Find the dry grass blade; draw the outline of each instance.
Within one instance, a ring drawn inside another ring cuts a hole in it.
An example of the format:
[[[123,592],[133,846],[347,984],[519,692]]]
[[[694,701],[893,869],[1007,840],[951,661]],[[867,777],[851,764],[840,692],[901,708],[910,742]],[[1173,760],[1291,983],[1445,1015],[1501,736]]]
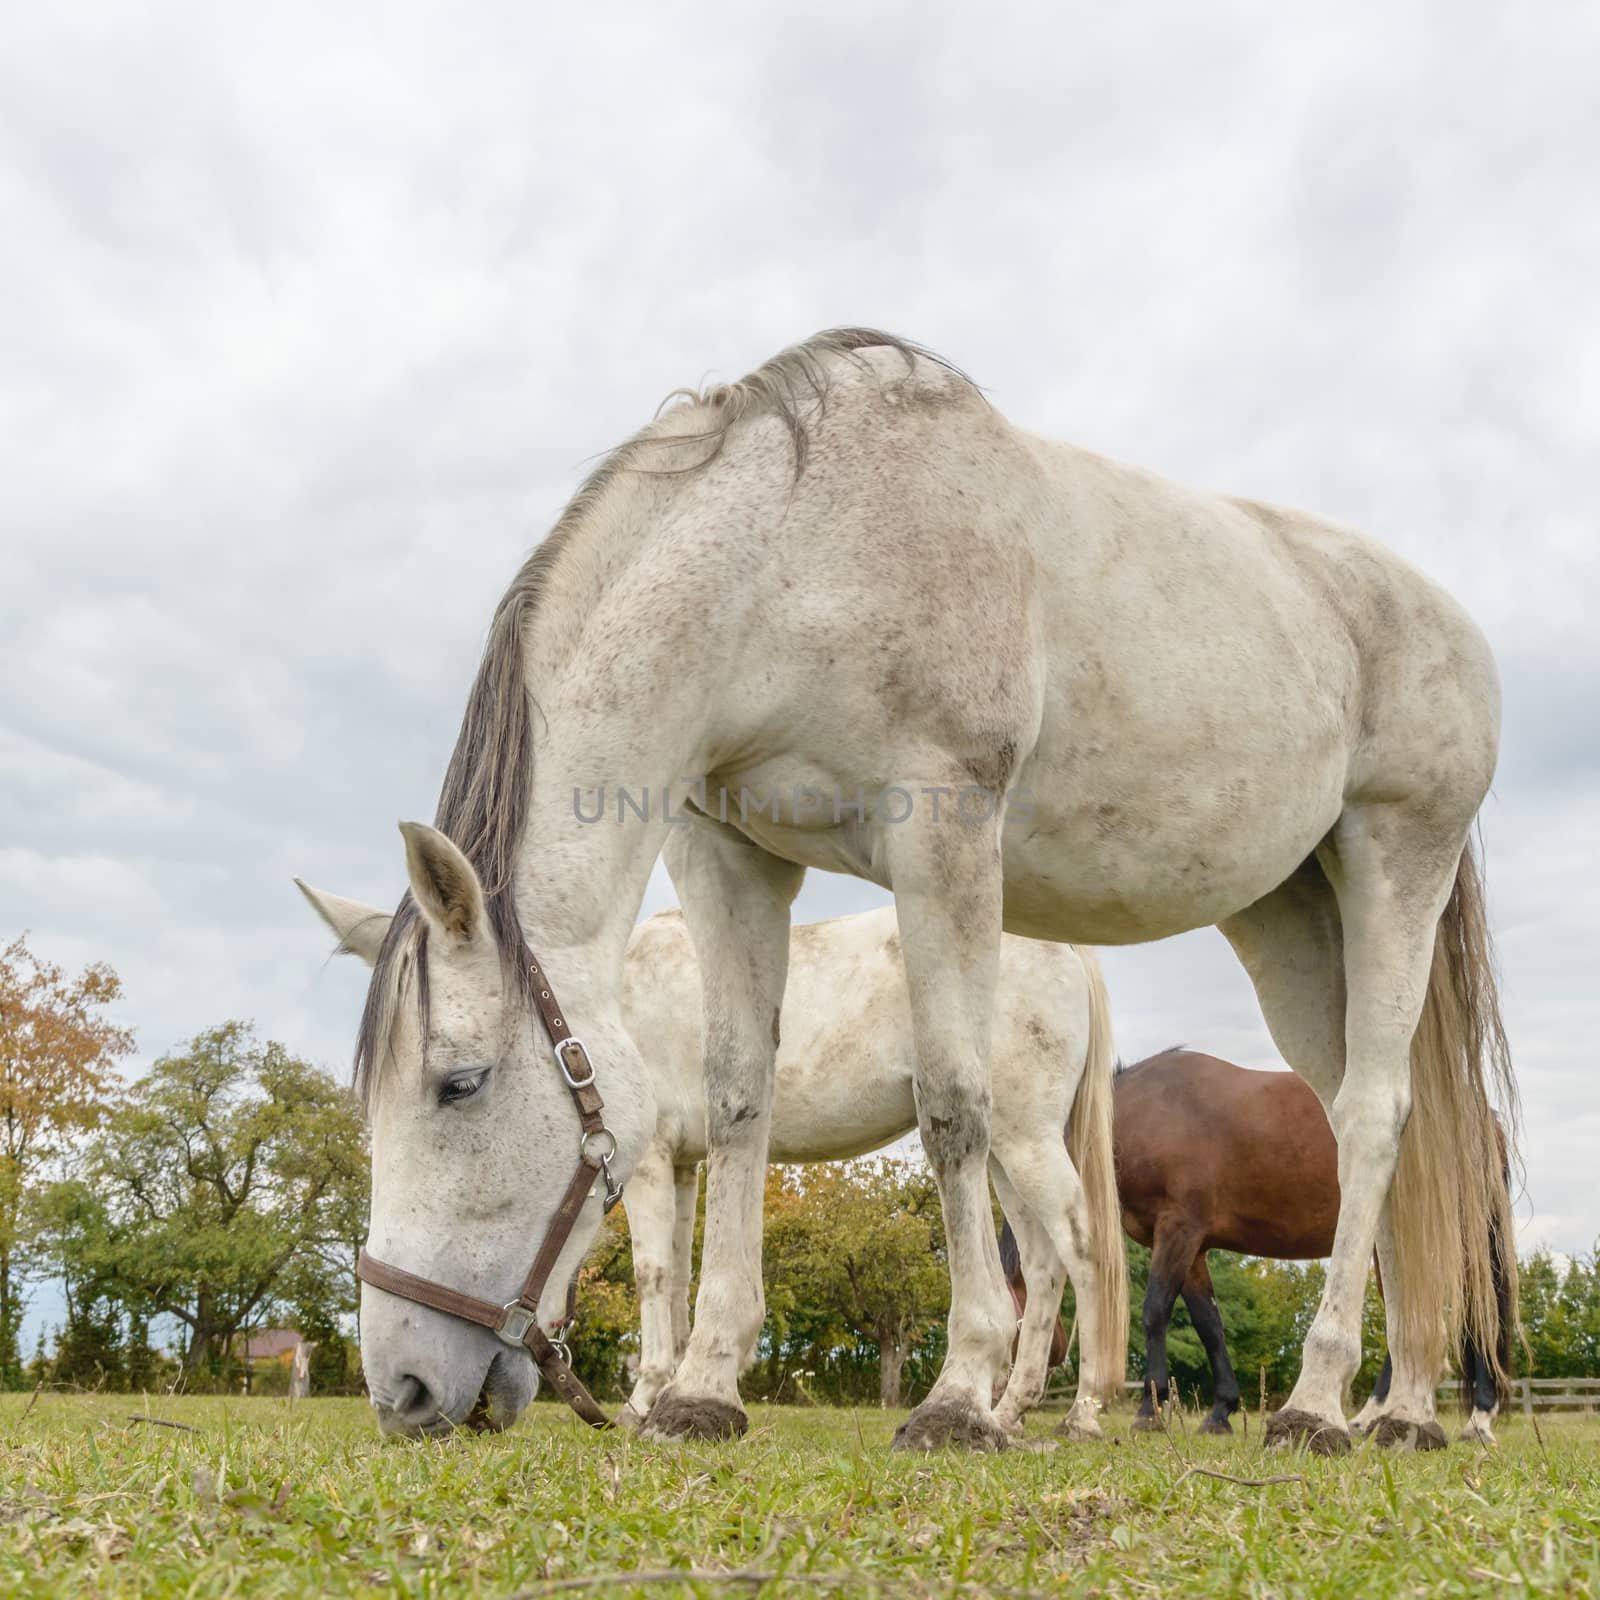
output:
[[[190,1424],[139,1414],[129,1414],[128,1421],[132,1423],[168,1428],[193,1433],[202,1431]]]
[[[17,1422],[14,1434],[19,1431],[36,1404],[38,1397],[44,1386],[44,1381],[42,1377],[35,1386],[27,1404]]]
[[[1176,1493],[1185,1481],[1194,1476],[1202,1476],[1244,1487],[1259,1488],[1278,1484],[1305,1483],[1304,1474],[1291,1474],[1275,1475],[1262,1478],[1245,1478],[1202,1466],[1189,1466],[1172,1484],[1158,1509],[1165,1511]]]

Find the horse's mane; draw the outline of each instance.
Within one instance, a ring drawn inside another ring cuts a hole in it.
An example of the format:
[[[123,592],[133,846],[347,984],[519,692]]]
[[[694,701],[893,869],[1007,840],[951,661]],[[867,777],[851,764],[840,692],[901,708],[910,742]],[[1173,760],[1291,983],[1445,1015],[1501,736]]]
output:
[[[1124,1062],[1120,1056],[1115,1060],[1114,1077],[1131,1073],[1141,1068],[1173,1056],[1184,1053],[1188,1050],[1187,1044],[1175,1044],[1138,1061],[1130,1064]]]
[[[719,457],[737,423],[756,416],[776,416],[790,435],[796,481],[806,468],[813,426],[821,419],[841,360],[870,373],[866,350],[887,349],[904,359],[908,378],[924,360],[970,386],[966,374],[918,344],[867,327],[827,330],[780,352],[737,383],[674,391],[658,410],[657,418],[603,458],[573,496],[547,537],[529,555],[496,608],[440,794],[434,825],[462,850],[481,878],[487,917],[508,975],[527,1004],[531,989],[513,883],[516,854],[525,828],[533,755],[531,704],[525,679],[525,640],[563,555],[611,486],[628,470],[667,477],[697,474]],[[357,1035],[354,1066],[355,1088],[368,1101],[387,1052],[400,994],[409,980],[414,985],[424,1041],[427,1037],[429,1000],[426,926],[409,892],[403,895],[375,963]],[[660,444],[706,446],[685,467],[645,465],[640,456]]]

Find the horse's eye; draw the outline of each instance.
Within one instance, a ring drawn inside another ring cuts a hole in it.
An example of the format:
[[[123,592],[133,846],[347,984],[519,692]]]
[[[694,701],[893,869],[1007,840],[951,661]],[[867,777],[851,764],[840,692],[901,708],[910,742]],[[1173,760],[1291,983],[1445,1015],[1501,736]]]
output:
[[[477,1072],[459,1074],[445,1081],[438,1091],[439,1105],[449,1105],[468,1099],[480,1089],[488,1076],[488,1068]]]

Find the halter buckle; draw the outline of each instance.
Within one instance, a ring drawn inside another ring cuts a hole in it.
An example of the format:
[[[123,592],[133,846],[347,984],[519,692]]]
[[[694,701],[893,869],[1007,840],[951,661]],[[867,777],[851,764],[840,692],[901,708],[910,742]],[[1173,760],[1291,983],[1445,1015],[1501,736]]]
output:
[[[575,1090],[594,1084],[596,1075],[593,1063],[582,1040],[573,1034],[555,1043],[553,1048],[555,1060],[568,1087]],[[567,1062],[564,1052],[575,1047],[587,1069],[587,1076],[575,1077]]]
[[[536,1324],[537,1309],[530,1309],[517,1300],[504,1305],[501,1325],[494,1330],[499,1338],[508,1344],[517,1347],[523,1347],[527,1331]]]

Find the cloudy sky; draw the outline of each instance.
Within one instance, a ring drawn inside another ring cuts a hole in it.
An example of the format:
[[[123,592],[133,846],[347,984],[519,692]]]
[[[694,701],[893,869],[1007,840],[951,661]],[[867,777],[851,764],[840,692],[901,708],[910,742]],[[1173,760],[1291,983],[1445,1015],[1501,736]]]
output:
[[[145,1061],[219,1018],[238,1015],[343,1073],[364,978],[332,963],[290,875],[387,905],[402,887],[396,817],[429,816],[492,605],[596,453],[629,433],[675,385],[738,375],[793,338],[847,321],[917,337],[965,365],[1015,421],[1188,480],[1313,508],[1376,532],[1461,596],[1491,634],[1507,684],[1503,766],[1484,820],[1492,898],[1529,1120],[1524,1240],[1583,1250],[1599,1234],[1600,1042],[1596,581],[1600,96],[1600,11],[1577,4],[1005,6],[811,2],[791,9],[701,0],[697,4],[13,7],[0,56],[0,938],[26,927],[47,956],[114,963]],[[1260,1066],[1275,1062],[1247,985],[1216,933],[1109,956],[1121,1051],[1131,1058],[1179,1039]],[[801,910],[815,917],[878,903],[866,885],[813,874]]]

